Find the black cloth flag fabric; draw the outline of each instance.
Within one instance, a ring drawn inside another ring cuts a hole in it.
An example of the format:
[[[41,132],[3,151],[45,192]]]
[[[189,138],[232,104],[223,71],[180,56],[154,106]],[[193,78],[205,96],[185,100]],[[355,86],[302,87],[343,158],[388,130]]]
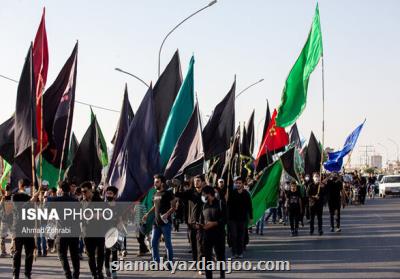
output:
[[[254,116],[255,112],[254,109],[249,119],[244,128],[243,134],[242,141],[241,155],[251,157],[253,153],[254,149]]]
[[[196,165],[203,165],[200,163],[204,161],[204,156],[202,136],[199,107],[197,102],[195,108],[189,121],[183,132],[180,137],[173,151],[165,170],[164,174],[167,179],[171,179],[178,176],[183,174],[186,169],[192,166]]]
[[[319,143],[315,137],[314,133],[312,132],[305,152],[304,163],[305,164],[304,168],[305,174],[309,174],[311,176],[314,172],[318,172],[319,174],[321,167],[321,149]]]
[[[131,105],[129,101],[127,85],[125,85],[125,89],[123,102],[117,129],[114,135],[112,142],[114,145],[113,152],[112,156],[107,175],[106,181],[109,182],[110,177],[116,161],[117,157],[120,152],[131,123],[133,121],[134,115]]]
[[[301,141],[297,125],[296,123],[291,127],[289,135],[290,140],[290,144],[291,144],[297,148],[300,149],[301,147]]]
[[[14,160],[14,119],[15,119],[14,115],[0,125],[0,156],[10,164],[12,164]]]
[[[229,92],[224,98],[215,108],[212,114],[203,131],[203,141],[204,145],[205,159],[208,160],[215,156],[225,152],[229,149],[231,140],[234,135],[235,129],[235,98],[236,80],[235,80]]]
[[[14,159],[11,177],[11,183],[15,188],[18,180],[22,178],[27,179],[33,182],[35,179],[32,172],[32,168],[34,168],[34,161],[32,157],[32,145],[37,141],[36,116],[36,102],[32,55],[32,44],[29,49],[18,85],[14,125]]]
[[[86,181],[93,181],[97,185],[100,183],[102,175],[102,165],[100,157],[99,157],[101,153],[99,144],[97,127],[96,122],[96,118],[93,118],[89,127],[84,135],[72,162],[71,166],[67,169],[67,175],[68,179],[74,180],[78,185]]]
[[[257,165],[256,166],[256,171],[259,172],[266,168],[267,166],[273,162],[273,159],[271,153],[267,150],[266,149],[266,153],[260,157]],[[270,121],[271,121],[271,115],[268,101],[267,104],[267,106],[264,124],[263,133],[260,142],[260,147],[263,143],[264,139],[266,133],[267,133]]]
[[[166,124],[172,107],[179,90],[182,84],[182,76],[180,60],[179,55],[178,49],[173,56],[171,60],[163,72],[158,79],[153,89],[154,99],[155,113],[157,133],[157,141],[159,144]]]
[[[225,161],[221,177],[226,180],[224,181],[232,180],[234,176],[239,175],[240,169],[238,166],[238,162],[240,161],[240,127],[238,127],[235,133],[235,135],[231,144],[229,150],[226,151]]]
[[[49,145],[43,152],[43,157],[50,163],[57,168],[60,168],[62,154],[64,148],[64,152],[62,168],[64,169],[67,167],[68,153],[72,123],[73,121],[76,82],[77,68],[78,42],[76,44],[70,56],[64,65],[53,84],[45,91],[43,98],[44,122],[44,127],[48,136]]]
[[[295,163],[295,147],[291,147],[291,148],[281,155],[280,158],[281,161],[284,169],[287,174],[297,181],[299,181],[298,176],[296,172]]]
[[[153,175],[160,172],[161,168],[160,163],[160,157],[157,136],[157,129],[155,115],[155,111],[152,87],[150,86],[140,105],[130,126],[129,130],[111,173],[109,184],[115,186],[119,189],[118,194],[118,200],[123,201],[136,201],[143,197],[153,185]]]

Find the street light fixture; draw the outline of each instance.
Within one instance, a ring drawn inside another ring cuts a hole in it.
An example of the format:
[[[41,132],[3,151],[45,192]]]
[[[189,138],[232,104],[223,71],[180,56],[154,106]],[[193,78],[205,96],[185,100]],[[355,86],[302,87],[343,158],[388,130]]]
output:
[[[180,22],[172,29],[167,34],[164,38],[162,42],[159,50],[158,59],[158,76],[160,76],[160,61],[162,48],[167,38],[180,26],[189,19],[202,11],[210,7],[216,3],[217,3],[217,0],[213,0],[206,6],[196,11],[184,19]]]
[[[119,68],[115,68],[115,70],[128,75],[133,77],[139,81],[143,84],[148,88],[150,87],[144,80],[133,74],[123,70]]]
[[[237,98],[246,91],[252,87],[264,81],[264,78],[261,79],[254,83],[248,86],[237,94],[235,97],[235,99]]]

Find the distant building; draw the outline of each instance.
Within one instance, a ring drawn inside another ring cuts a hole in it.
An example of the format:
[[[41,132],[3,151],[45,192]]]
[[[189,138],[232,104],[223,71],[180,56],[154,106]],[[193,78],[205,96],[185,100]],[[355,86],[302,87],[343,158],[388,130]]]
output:
[[[382,167],[382,156],[380,155],[372,155],[371,158],[370,163],[371,167],[381,169]]]

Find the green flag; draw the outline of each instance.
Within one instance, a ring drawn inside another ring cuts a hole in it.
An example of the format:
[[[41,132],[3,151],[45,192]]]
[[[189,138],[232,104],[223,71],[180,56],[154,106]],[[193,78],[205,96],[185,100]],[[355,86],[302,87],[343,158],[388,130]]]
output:
[[[0,179],[0,184],[3,189],[4,189],[8,181],[9,174],[11,173],[11,166],[8,162],[3,159],[3,171],[2,175]]]
[[[96,128],[98,132],[99,144],[101,151],[100,157],[103,168],[104,167],[108,165],[108,155],[106,142],[104,138],[103,134],[97,121],[97,118],[96,121]],[[90,106],[91,112],[91,122],[96,117],[91,107]]]
[[[193,75],[194,57],[192,57],[189,64],[189,68],[185,79],[181,86],[170,112],[169,116],[160,141],[160,149],[161,163],[162,169],[164,169],[169,160],[175,146],[179,138],[186,126],[193,112],[194,108],[194,79]]]
[[[307,92],[309,78],[318,63],[320,58],[323,54],[322,37],[320,23],[318,3],[317,5],[312,25],[312,26],[306,42],[300,55],[290,72],[286,81],[276,119],[276,125],[280,127],[286,127],[293,124],[301,114],[306,106]]]
[[[49,188],[58,188],[58,183],[59,179],[63,181],[64,177],[65,170],[61,170],[61,175],[60,173],[60,169],[55,167],[54,165],[49,162],[44,158],[43,157],[42,164],[42,180],[45,180],[49,182]],[[37,176],[39,176],[39,167],[36,171]]]
[[[278,160],[269,166],[264,172],[255,186],[251,193],[252,204],[253,208],[253,224],[255,224],[263,215],[268,208],[272,207],[276,207],[279,193],[280,178],[281,178],[283,168],[280,160]]]

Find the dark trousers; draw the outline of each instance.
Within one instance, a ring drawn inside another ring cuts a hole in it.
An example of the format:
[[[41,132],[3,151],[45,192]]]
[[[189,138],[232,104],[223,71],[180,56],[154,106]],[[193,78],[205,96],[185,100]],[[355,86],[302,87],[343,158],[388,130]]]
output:
[[[317,205],[311,206],[310,207],[310,232],[313,233],[314,231],[314,221],[316,215],[318,222],[318,231],[321,232],[322,232],[322,222],[323,206],[318,204]]]
[[[142,254],[149,252],[147,245],[145,243],[145,235],[141,232],[139,232],[139,238],[138,236],[137,240],[139,244],[139,252]]]
[[[116,249],[105,249],[105,267],[106,269],[110,269],[110,256],[111,258],[111,262],[119,261],[118,260],[118,250]]]
[[[79,238],[60,238],[59,240],[58,251],[59,258],[65,274],[66,279],[72,279],[72,278],[76,279],[79,278],[80,270],[79,246]],[[68,250],[69,250],[72,263],[73,270],[73,274],[72,275],[68,259]]]
[[[204,232],[202,243],[202,245],[204,248],[204,254],[206,262],[206,268],[208,262],[213,260],[213,251],[214,249],[217,261],[225,261],[225,233],[223,229],[215,228]],[[205,272],[207,279],[212,279],[212,270],[207,270],[207,268]],[[220,273],[220,277],[223,278],[225,277],[225,271],[221,269]]]
[[[310,220],[310,212],[309,199],[307,198],[305,198],[304,203],[305,215],[307,220]]]
[[[293,232],[297,232],[299,227],[300,213],[300,208],[298,207],[289,207],[288,211],[289,215],[289,220],[292,233]]]
[[[22,248],[23,246],[25,250],[25,276],[29,277],[31,276],[33,260],[35,258],[33,257],[35,245],[35,239],[32,237],[28,237],[22,238],[18,237],[16,238],[15,239],[15,252],[13,256],[13,273],[14,277],[19,278],[21,264]]]
[[[340,204],[338,205],[329,205],[330,220],[331,228],[334,228],[334,219],[336,219],[336,227],[339,228],[340,228]]]
[[[189,234],[191,247],[192,253],[192,259],[193,261],[197,261],[201,259],[204,255],[204,251],[202,243],[203,243],[203,233],[202,231],[195,228],[191,225],[189,225]]]
[[[237,255],[241,255],[243,253],[245,237],[246,226],[246,222],[244,221],[237,221],[231,220],[228,222],[228,226],[230,233],[231,242],[232,248],[232,254],[233,256]]]
[[[101,238],[85,238],[84,240],[89,260],[88,259],[90,270],[93,276],[97,278],[103,278],[103,267],[104,261],[105,243],[105,239],[100,237]]]

